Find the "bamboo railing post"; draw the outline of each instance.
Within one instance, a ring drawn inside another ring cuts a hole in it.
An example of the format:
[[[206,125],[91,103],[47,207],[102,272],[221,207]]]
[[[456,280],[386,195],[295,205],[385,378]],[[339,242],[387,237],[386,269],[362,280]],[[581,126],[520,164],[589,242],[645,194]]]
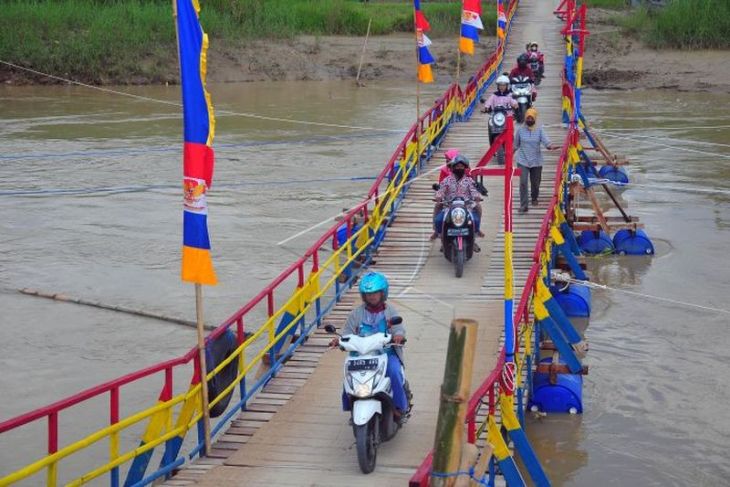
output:
[[[433,470],[437,475],[431,477],[430,485],[434,487],[452,487],[456,481],[456,476],[447,476],[455,473],[459,470],[463,446],[465,442],[465,419],[468,399],[470,394],[472,370],[478,326],[476,321],[468,319],[455,319],[451,324],[444,375],[442,386],[433,457]]]

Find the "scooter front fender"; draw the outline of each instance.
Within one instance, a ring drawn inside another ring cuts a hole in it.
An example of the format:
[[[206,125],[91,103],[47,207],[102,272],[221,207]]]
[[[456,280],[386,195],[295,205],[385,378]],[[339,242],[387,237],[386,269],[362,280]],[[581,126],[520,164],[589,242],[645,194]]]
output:
[[[358,400],[354,402],[352,413],[353,419],[353,423],[358,426],[367,424],[376,412],[377,413],[382,414],[382,405],[380,401],[375,399],[368,399],[364,400]]]

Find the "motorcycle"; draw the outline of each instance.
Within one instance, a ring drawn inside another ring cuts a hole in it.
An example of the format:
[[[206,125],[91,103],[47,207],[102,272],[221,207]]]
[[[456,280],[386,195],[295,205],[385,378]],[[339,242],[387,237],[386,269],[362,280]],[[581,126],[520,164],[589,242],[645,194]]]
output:
[[[511,89],[513,98],[518,102],[518,107],[515,114],[515,118],[518,123],[523,123],[524,121],[526,111],[532,106],[532,80],[526,76],[519,76],[511,79]]]
[[[505,131],[506,125],[507,115],[512,111],[512,107],[498,106],[491,111],[488,123],[488,128],[490,144],[501,134]],[[495,155],[498,165],[505,165],[505,156],[504,147],[500,147]]]
[[[351,406],[351,422],[356,442],[358,461],[361,471],[366,474],[371,473],[376,468],[377,450],[379,444],[392,439],[403,425],[410,412],[412,396],[407,380],[404,385],[410,409],[402,413],[400,422],[396,419],[390,378],[386,374],[388,361],[387,348],[397,346],[392,342],[393,334],[377,333],[365,337],[353,335],[340,336],[339,345],[341,350],[350,352],[345,361],[343,387]],[[389,322],[390,326],[402,323],[402,317],[393,317]],[[337,334],[335,326],[327,324],[324,329],[329,333]]]
[[[530,56],[530,66],[535,76],[535,85],[538,87],[540,83],[543,76],[543,64],[538,55],[533,53]]]
[[[472,258],[474,251],[475,230],[474,223],[471,212],[467,206],[467,202],[462,198],[455,198],[450,204],[446,212],[441,233],[443,253],[447,260],[453,263],[455,267],[455,275],[458,279],[463,276],[464,263]]]

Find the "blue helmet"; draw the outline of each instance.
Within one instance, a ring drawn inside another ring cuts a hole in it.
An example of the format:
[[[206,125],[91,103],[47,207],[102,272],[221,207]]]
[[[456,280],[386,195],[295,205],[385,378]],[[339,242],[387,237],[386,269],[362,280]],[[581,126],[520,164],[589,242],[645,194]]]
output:
[[[387,299],[389,286],[387,278],[383,274],[376,272],[367,272],[361,279],[359,285],[359,290],[361,294],[368,294],[383,291],[383,300]]]

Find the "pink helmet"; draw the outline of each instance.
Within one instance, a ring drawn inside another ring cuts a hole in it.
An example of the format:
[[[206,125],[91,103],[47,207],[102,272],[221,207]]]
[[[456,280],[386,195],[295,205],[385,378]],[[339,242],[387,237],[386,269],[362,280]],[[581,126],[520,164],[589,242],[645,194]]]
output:
[[[460,154],[459,150],[455,148],[450,148],[452,149],[448,149],[445,153],[445,157],[447,161],[447,163],[454,159],[454,158]]]

